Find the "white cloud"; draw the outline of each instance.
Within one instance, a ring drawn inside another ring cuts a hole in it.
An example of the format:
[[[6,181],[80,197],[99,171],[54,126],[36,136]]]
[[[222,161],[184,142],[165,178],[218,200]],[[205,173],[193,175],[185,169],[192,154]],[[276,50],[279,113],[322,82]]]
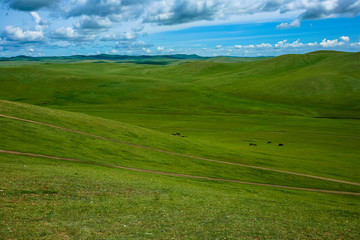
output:
[[[30,14],[34,20],[34,21],[36,24],[35,28],[42,28],[40,29],[47,27],[47,23],[48,24],[46,20],[42,19],[38,13],[36,12],[30,12]]]
[[[130,32],[122,32],[124,33],[114,34],[105,34],[102,38],[101,40],[106,41],[135,41],[137,39],[138,35]]]
[[[276,29],[284,29],[295,28],[300,27],[300,21],[297,19],[294,20],[294,21],[289,24],[290,23],[282,23],[276,26]]]
[[[314,47],[318,46],[318,43],[316,42],[312,42],[314,43],[307,43],[306,45],[310,47]]]
[[[154,45],[144,43],[143,41],[138,41],[138,37],[139,35],[138,33],[126,32],[122,32],[124,33],[114,34],[107,34],[103,36],[100,40],[105,41],[115,41],[115,47],[130,50],[141,50],[144,48],[148,48],[153,46]]]
[[[142,50],[147,53],[151,53],[151,50],[146,48],[143,48]]]
[[[332,18],[344,16],[349,17],[354,17],[360,13],[360,4],[359,0],[325,0],[323,1],[319,0],[313,1],[303,1],[299,2],[297,6],[303,8],[304,12],[300,15],[302,19],[317,19]]]
[[[144,28],[144,26],[136,26],[138,27],[133,27],[131,30],[135,32],[141,32]]]
[[[350,39],[350,38],[346,36],[339,37],[340,41],[337,39],[331,40],[323,39],[320,45],[325,48],[330,48],[343,46],[349,43]],[[350,45],[351,47],[351,44]]]
[[[140,41],[144,35],[140,32],[164,32],[164,37],[171,30],[185,29],[191,26],[220,25],[225,23],[274,22],[283,22],[276,27],[280,29],[299,27],[304,19],[336,18],[341,16],[352,17],[360,14],[360,0],[260,0],[256,1],[242,0],[105,0],[4,0],[5,7],[23,11],[33,19],[31,27],[12,27],[21,25],[21,19],[18,25],[12,24],[3,29],[1,36],[3,41],[0,45],[19,47],[18,42],[36,42],[51,39],[60,39],[54,42],[47,42],[42,46],[54,46],[60,43],[64,46],[81,47],[85,48],[92,45],[92,49],[102,47],[106,49],[117,48],[124,48],[125,52],[136,49],[137,53],[141,53],[143,48],[148,49],[167,52],[170,45],[164,41],[155,46]],[[325,34],[315,42],[303,43],[295,39],[276,42],[281,39],[270,37],[259,41],[249,42],[241,39],[254,39],[252,33],[244,31],[244,35],[235,36],[238,42],[233,42],[232,46],[228,47],[229,40],[220,41],[221,36],[215,36],[212,42],[205,42],[201,47],[193,48],[176,49],[176,52],[187,51],[201,52],[205,45],[213,47],[202,52],[206,53],[212,51],[221,54],[230,50],[238,53],[247,51],[251,53],[267,53],[273,50],[279,52],[299,52],[303,49],[310,50],[328,47],[341,47],[346,50],[353,50],[349,47],[358,47],[359,43],[351,43],[349,37],[339,35],[337,39],[322,39],[329,36]],[[51,25],[47,26],[46,20],[41,18],[46,16],[51,17]],[[89,41],[89,45],[82,44],[74,45],[74,41]],[[353,32],[348,32],[349,36],[353,36]],[[281,48],[287,48],[290,50],[278,50]],[[12,21],[11,17],[4,20]],[[44,29],[52,26],[51,30]],[[39,48],[35,45],[30,45],[36,47],[37,52]],[[192,38],[185,41],[191,42]],[[287,38],[293,37],[288,34]],[[200,38],[194,41],[199,42]],[[230,34],[226,38],[231,38]],[[41,9],[46,11],[37,11]],[[193,43],[183,46],[189,46]]]
[[[359,42],[351,43],[350,46],[356,48],[356,47],[360,47],[360,40]]]
[[[208,21],[219,19],[229,18],[233,16],[245,16],[259,13],[276,12],[283,14],[290,12],[297,12],[297,19],[290,23],[283,23],[277,26],[280,29],[291,28],[300,26],[300,20],[305,19],[319,19],[332,17],[351,16],[357,16],[360,12],[360,4],[359,0],[274,0],[260,0],[256,1],[244,0],[183,0],[173,1],[149,0],[146,5],[143,5],[145,10],[143,16],[144,16],[144,22],[151,22],[160,25],[174,25],[187,23],[191,22]]]
[[[30,12],[30,13],[34,20],[36,24],[40,24],[41,20],[41,18],[38,13],[34,12]]]
[[[239,49],[252,49],[256,47],[262,45],[260,46],[265,46],[263,45],[259,44],[261,45],[256,45],[256,46],[253,44],[249,44],[251,45],[236,45],[232,48]]]
[[[33,18],[36,24],[35,29],[39,31],[41,31],[48,27],[47,22],[46,20],[42,19],[38,13],[36,12],[30,12],[30,14]]]
[[[164,51],[164,47],[160,46],[158,46],[157,49],[159,51]]]
[[[6,25],[4,33],[7,40],[13,41],[28,42],[35,42],[42,41],[44,38],[44,33],[41,31],[25,31],[19,27],[7,26]]]
[[[111,53],[116,54],[120,52],[114,49],[113,50],[112,48]]]
[[[275,48],[297,48],[305,46],[304,44],[300,42],[300,39],[297,40],[291,43],[288,43],[287,40],[279,41],[276,45],[275,43]],[[309,44],[308,46],[310,46]]]
[[[111,27],[112,26],[112,22],[106,17],[90,16],[92,17],[86,16],[82,16],[82,17],[79,22],[74,23],[74,27],[77,29],[85,31],[96,31],[106,29]]]
[[[82,41],[94,39],[96,37],[93,35],[83,35],[73,29],[74,28],[68,27],[59,27],[61,28],[57,28],[52,35],[52,38],[70,41]]]
[[[341,40],[345,42],[349,42],[350,40],[351,39],[347,36],[344,36],[340,37]]]
[[[150,0],[71,0],[64,1],[58,0],[3,0],[4,4],[13,9],[30,12],[45,8],[55,14],[61,15],[65,18],[78,17],[82,16],[107,18],[113,22],[136,21],[138,24],[142,22],[150,22],[159,25],[177,25],[187,23],[203,21],[210,21],[241,16],[247,16],[256,14],[277,13],[284,14],[295,11],[298,19],[290,23],[283,23],[278,26],[280,29],[300,26],[300,20],[307,19],[318,19],[334,17],[353,17],[359,15],[360,11],[360,0],[259,0],[255,1],[249,0]],[[50,8],[61,2],[58,7]]]
[[[38,42],[43,40],[44,38],[44,34],[43,29],[47,27],[46,25],[46,21],[42,20],[38,13],[34,12],[30,12],[30,14],[34,20],[36,24],[35,26],[35,30],[24,30],[20,27],[6,26],[3,34],[4,34],[5,38],[10,41],[29,42]]]
[[[299,39],[297,40],[287,46],[291,47],[301,47],[305,45],[299,41],[301,40]]]
[[[116,49],[117,48],[118,48],[130,50],[141,50],[149,48],[154,46],[151,44],[146,44],[145,42],[141,41],[131,40],[133,41],[119,41],[115,42]]]
[[[360,48],[360,42],[350,43],[350,38],[346,36],[343,36],[338,39],[330,40],[325,39],[318,43],[317,41],[305,43],[301,42],[300,39],[290,42],[286,39],[278,42],[274,44],[269,43],[265,43],[245,45],[236,45],[226,50],[236,50],[236,53],[244,55],[249,54],[253,56],[257,54],[264,55],[264,53],[270,56],[278,55],[288,53],[304,53],[312,51],[319,50],[322,48],[332,48],[339,47],[347,49],[352,48]]]
[[[258,48],[270,48],[273,46],[271,44],[267,43],[262,43],[255,46]]]
[[[27,55],[33,55],[34,53],[34,49],[31,48],[27,50]]]
[[[329,40],[323,39],[323,41],[319,44],[323,47],[336,47],[343,44],[343,42],[339,42],[337,39],[333,40]]]
[[[121,36],[122,39],[131,40],[135,39],[136,37],[136,35],[130,32],[125,32],[127,33],[123,33]]]
[[[284,47],[287,41],[288,40],[283,40],[281,41],[280,41],[276,44],[275,45],[276,48],[280,48]]]

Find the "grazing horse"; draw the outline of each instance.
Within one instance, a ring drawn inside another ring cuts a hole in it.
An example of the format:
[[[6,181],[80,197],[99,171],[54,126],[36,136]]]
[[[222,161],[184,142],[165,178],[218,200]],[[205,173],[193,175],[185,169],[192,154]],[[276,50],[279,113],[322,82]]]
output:
[[[278,146],[283,146],[283,143],[279,143]]]

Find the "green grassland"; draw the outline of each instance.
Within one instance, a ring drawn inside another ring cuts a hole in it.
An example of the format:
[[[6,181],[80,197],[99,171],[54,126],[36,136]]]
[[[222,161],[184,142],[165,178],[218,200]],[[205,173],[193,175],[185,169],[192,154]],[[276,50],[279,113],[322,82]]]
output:
[[[307,174],[360,183],[360,53],[323,52],[300,55],[287,55],[266,59],[182,59],[166,65],[84,61],[70,62],[58,61],[38,62],[31,64],[23,59],[0,62],[0,107],[0,114],[28,119],[162,150],[223,161]],[[359,186],[191,158],[154,151],[90,136],[18,120],[0,117],[0,149],[79,159],[81,163],[0,153],[1,183],[0,237],[14,239],[197,239],[355,239],[359,236],[360,212],[359,197],[355,196],[280,189],[275,188],[160,175],[112,168],[108,165],[116,165],[165,172],[295,187],[352,192],[360,192]],[[188,137],[172,136],[177,132]]]
[[[91,63],[53,64],[45,63],[32,65],[1,67],[0,72],[1,86],[0,95],[2,99],[25,102],[39,105],[47,101],[51,106],[61,108],[66,106],[84,108],[91,104],[91,110],[102,109],[102,105],[116,110],[125,111],[160,113],[173,113],[210,114],[248,113],[334,117],[359,118],[360,101],[359,71],[360,53],[317,52],[304,55],[286,55],[259,61],[236,63],[219,63],[202,61],[171,66],[167,66],[109,63]]]
[[[1,175],[4,191],[1,198],[1,235],[7,238],[32,239],[174,239],[314,239],[356,239],[358,235],[359,213],[359,203],[357,198],[326,194],[276,190],[260,187],[256,188],[248,186],[152,175],[95,166],[25,157],[1,156],[1,171],[8,173]]]

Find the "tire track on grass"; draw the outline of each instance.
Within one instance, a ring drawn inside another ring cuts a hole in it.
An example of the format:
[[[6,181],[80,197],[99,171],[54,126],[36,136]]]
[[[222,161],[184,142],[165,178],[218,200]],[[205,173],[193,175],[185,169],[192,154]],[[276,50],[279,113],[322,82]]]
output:
[[[360,196],[360,193],[354,192],[349,192],[329,190],[318,189],[304,188],[287,186],[267,184],[261,183],[249,182],[236,180],[215,178],[208,177],[183,174],[166,172],[151,170],[142,169],[122,166],[109,164],[99,163],[86,161],[78,159],[61,157],[44,155],[40,154],[22,152],[7,150],[0,149],[0,153],[16,155],[20,155],[34,157],[38,157],[66,161],[77,162],[86,164],[102,166],[121,169],[140,172],[150,173],[160,175],[180,177],[195,179],[200,179],[214,181],[236,183],[250,185],[267,187],[285,189],[306,191],[324,193],[338,194],[343,195],[347,195]]]
[[[0,117],[2,117],[22,121],[31,123],[50,127],[59,129],[84,135],[89,136],[96,138],[118,143],[135,147],[149,150],[163,153],[178,156],[194,159],[230,165],[243,167],[262,170],[276,172],[286,174],[299,176],[317,179],[334,182],[353,185],[360,186],[360,183],[346,181],[323,177],[312,175],[281,170],[268,168],[264,167],[250,165],[238,163],[229,162],[200,157],[184,154],[173,152],[168,151],[146,146],[127,142],[97,135],[76,130],[45,123],[16,117],[2,114],[0,114]]]

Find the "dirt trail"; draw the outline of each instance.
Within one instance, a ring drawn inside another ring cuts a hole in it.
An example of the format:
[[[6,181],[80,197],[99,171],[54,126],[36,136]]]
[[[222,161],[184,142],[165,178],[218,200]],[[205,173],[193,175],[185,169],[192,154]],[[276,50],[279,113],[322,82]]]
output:
[[[0,149],[0,153],[29,156],[60,160],[66,161],[77,162],[94,165],[116,168],[134,171],[141,172],[151,173],[160,175],[171,176],[190,178],[197,179],[201,179],[215,181],[227,182],[245,184],[249,185],[262,186],[276,188],[295,190],[308,191],[312,192],[327,193],[346,195],[360,196],[360,193],[352,192],[348,192],[329,190],[316,189],[306,188],[294,187],[278,185],[267,184],[250,182],[236,180],[226,179],[214,178],[201,176],[197,176],[184,174],[173,173],[157,171],[142,169],[128,167],[115,165],[92,162],[76,159],[71,158],[67,158],[38,154],[21,152],[8,150],[4,150]]]
[[[249,165],[245,164],[229,162],[200,157],[189,155],[158,149],[137,144],[130,143],[119,140],[114,139],[105,137],[84,132],[54,125],[35,121],[6,115],[0,113],[0,117],[8,118],[12,119],[41,125],[59,129],[80,134],[88,136],[114,142],[132,146],[135,147],[146,149],[167,154],[206,161],[210,162],[214,162],[224,164],[250,168],[276,172],[293,175],[311,178],[340,183],[353,185],[360,186],[360,183],[346,181],[317,176],[313,175],[299,173],[288,171],[274,169],[263,167]]]

